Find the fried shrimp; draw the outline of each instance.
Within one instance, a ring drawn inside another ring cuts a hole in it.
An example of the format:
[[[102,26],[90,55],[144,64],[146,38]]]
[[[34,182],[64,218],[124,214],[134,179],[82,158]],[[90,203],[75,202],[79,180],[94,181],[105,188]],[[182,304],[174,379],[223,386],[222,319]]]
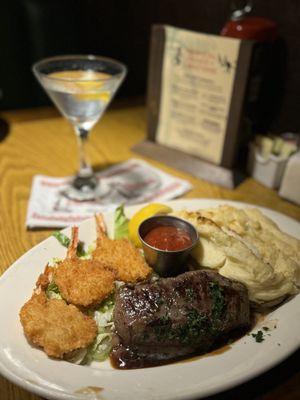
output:
[[[42,291],[46,290],[49,284],[52,280],[53,276],[54,268],[48,265],[46,265],[44,272],[41,274],[40,275],[36,283],[36,290],[38,291],[42,290]]]
[[[137,282],[146,279],[150,274],[152,270],[147,264],[139,250],[127,239],[119,239],[113,240],[107,237],[106,230],[103,218],[101,214],[97,214],[96,217],[97,237],[96,248],[93,253],[93,259],[99,261],[115,271],[117,279],[126,282]]]
[[[66,259],[60,263],[58,265],[54,270],[53,277],[54,281],[58,287],[63,298],[69,303],[79,306],[93,306],[100,303],[113,291],[116,275],[114,271],[107,267],[102,263],[94,259],[90,260],[85,260],[79,259],[76,255],[76,251],[78,243],[78,228],[74,227],[72,230],[72,238],[68,250]]]
[[[56,358],[63,358],[64,355],[78,349],[86,347],[93,342],[97,334],[97,327],[95,322],[92,318],[85,315],[73,305],[68,305],[62,300],[52,299],[48,299],[43,291],[38,294],[34,293],[30,300],[25,303],[20,312],[20,319],[27,339],[33,344],[43,348],[47,355]]]

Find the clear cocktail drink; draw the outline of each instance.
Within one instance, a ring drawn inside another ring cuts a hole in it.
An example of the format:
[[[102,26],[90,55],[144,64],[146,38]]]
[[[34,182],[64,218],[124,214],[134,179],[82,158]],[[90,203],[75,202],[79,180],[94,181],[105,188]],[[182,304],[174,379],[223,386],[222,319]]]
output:
[[[84,149],[84,143],[87,139],[90,130],[102,116],[115,93],[122,82],[126,74],[126,67],[122,64],[116,61],[102,57],[90,56],[62,56],[42,60],[33,66],[33,70],[37,78],[49,96],[61,112],[70,122],[73,126],[78,138],[80,162],[79,171],[73,182],[72,186],[66,191],[66,195],[72,199],[81,200],[90,200],[103,196],[104,191],[99,184],[87,159]]]

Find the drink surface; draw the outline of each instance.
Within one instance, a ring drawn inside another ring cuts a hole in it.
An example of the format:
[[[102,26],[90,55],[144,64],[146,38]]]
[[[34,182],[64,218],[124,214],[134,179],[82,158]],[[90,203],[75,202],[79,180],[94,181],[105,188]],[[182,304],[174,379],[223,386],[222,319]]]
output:
[[[53,78],[68,80],[92,81],[109,79],[113,76],[111,75],[103,72],[91,70],[64,70],[62,71],[58,71],[48,74],[48,77]]]
[[[56,71],[47,75],[42,78],[42,82],[49,95],[61,112],[74,126],[88,130],[98,121],[104,112],[112,96],[115,92],[120,80],[107,73],[91,70],[63,70],[61,71]]]

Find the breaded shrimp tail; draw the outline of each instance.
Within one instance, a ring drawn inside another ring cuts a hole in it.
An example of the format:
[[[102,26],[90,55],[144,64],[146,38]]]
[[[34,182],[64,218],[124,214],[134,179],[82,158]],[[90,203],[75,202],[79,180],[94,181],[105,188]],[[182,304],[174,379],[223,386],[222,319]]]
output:
[[[78,232],[78,228],[79,227],[76,226],[72,227],[71,240],[70,244],[68,248],[67,254],[67,258],[71,259],[76,257],[78,242],[79,244]]]
[[[76,253],[79,240],[78,237],[78,228],[73,226],[71,241],[67,253],[66,259],[59,263],[57,267],[54,271],[54,280],[59,289],[62,296],[67,302],[75,305],[84,307],[95,306],[101,303],[114,289],[114,281],[116,278],[114,271],[113,271],[105,265],[94,259],[86,260],[80,259]]]
[[[51,282],[53,278],[54,268],[49,266],[50,265],[46,265],[44,272],[41,274],[40,275],[36,283],[36,288],[34,289],[34,293],[38,294],[46,290],[48,286]]]
[[[106,234],[106,230],[104,220],[102,214],[97,214],[95,217],[97,233],[96,248],[93,253],[93,259],[98,261],[115,271],[117,280],[120,280],[126,282],[132,282],[132,283],[146,279],[151,274],[152,270],[146,263],[144,258],[138,249],[127,239],[121,239],[111,240]]]
[[[96,242],[97,246],[100,245],[101,245],[102,241],[106,239],[104,238],[107,238],[107,232],[106,227],[103,216],[101,213],[97,213],[99,214],[95,214],[96,229],[97,233],[97,238]]]

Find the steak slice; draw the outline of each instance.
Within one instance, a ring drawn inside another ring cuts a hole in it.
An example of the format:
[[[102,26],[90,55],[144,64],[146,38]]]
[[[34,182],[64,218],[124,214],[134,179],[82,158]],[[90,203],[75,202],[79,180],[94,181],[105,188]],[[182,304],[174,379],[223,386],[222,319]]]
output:
[[[242,328],[250,325],[250,315],[248,294],[245,286],[238,282],[230,280],[211,270],[199,270],[184,273],[174,278],[162,278],[154,282],[122,286],[116,294],[114,316],[115,330],[116,334],[114,347],[111,355],[114,365],[120,368],[136,368],[153,365],[195,352],[205,352],[209,350],[218,338],[237,328]]]

